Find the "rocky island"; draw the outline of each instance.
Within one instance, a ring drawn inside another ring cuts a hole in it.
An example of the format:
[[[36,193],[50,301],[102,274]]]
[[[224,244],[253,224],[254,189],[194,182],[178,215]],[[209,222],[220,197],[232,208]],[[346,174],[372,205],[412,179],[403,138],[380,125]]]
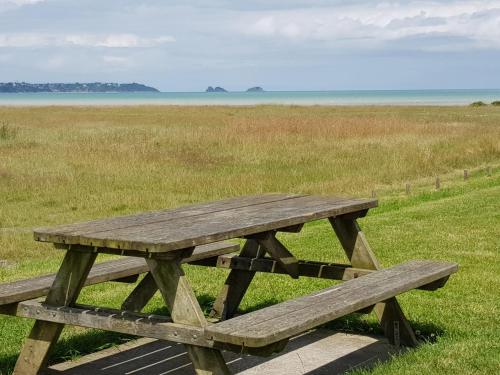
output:
[[[204,91],[209,92],[224,92],[224,93],[228,92],[227,90],[223,88],[218,86],[214,88],[215,87],[210,86]]]
[[[99,93],[114,92],[159,92],[156,88],[137,83],[103,83],[99,82],[89,83],[37,83],[15,82],[9,82],[5,83],[0,83],[0,93],[29,93],[56,92],[69,93],[73,92],[82,93],[90,93],[95,92]]]
[[[261,87],[257,86],[256,87],[252,87],[246,90],[246,92],[262,92],[266,91]]]

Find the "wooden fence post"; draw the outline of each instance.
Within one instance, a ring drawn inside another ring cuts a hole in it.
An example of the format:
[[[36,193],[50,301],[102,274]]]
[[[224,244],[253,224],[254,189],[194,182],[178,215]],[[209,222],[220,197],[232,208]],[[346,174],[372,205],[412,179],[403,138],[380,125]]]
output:
[[[464,171],[464,180],[467,180],[469,176],[468,170],[466,168]]]
[[[436,190],[440,190],[440,180],[439,176],[437,176],[435,182],[435,186]]]
[[[410,193],[410,184],[407,183],[406,186],[406,194],[409,195]]]

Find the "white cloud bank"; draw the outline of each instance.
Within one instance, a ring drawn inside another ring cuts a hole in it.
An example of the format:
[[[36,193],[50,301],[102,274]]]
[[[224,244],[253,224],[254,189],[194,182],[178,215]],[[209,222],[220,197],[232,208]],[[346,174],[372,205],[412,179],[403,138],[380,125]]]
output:
[[[410,38],[459,38],[467,40],[466,47],[500,48],[500,0],[490,1],[457,1],[441,2],[435,1],[401,2],[376,2],[359,4],[285,10],[277,10],[250,13],[237,20],[234,27],[241,33],[255,37],[276,38],[297,41],[347,41],[352,44],[368,42],[373,45]],[[455,41],[452,45],[440,45],[444,49],[461,48]],[[435,43],[427,48],[437,48]]]
[[[0,12],[9,10],[28,5],[33,5],[39,3],[45,2],[47,0],[0,0]]]
[[[0,34],[0,47],[10,47],[19,48],[75,46],[80,47],[122,48],[138,48],[155,47],[167,43],[175,42],[175,38],[171,36],[163,36],[151,38],[138,36],[134,34],[110,34],[106,35],[84,34],[74,34],[62,35],[31,33],[13,33],[9,34]]]
[[[46,1],[44,0],[0,0],[0,6],[7,6],[11,5],[16,6],[20,6],[34,4]]]

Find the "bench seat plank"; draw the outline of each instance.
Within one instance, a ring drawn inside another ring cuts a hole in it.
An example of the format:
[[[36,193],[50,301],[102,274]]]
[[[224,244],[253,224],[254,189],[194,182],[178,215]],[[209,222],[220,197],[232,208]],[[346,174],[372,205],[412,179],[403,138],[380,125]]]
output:
[[[249,347],[261,347],[297,335],[322,324],[396,296],[409,290],[417,288],[447,277],[458,270],[458,265],[454,263],[423,260],[412,261],[360,277],[309,295],[275,305],[209,326],[205,330],[206,338],[221,342]]]
[[[100,263],[94,265],[91,270],[85,284],[86,286],[115,280],[147,272],[149,269],[144,259],[135,257],[121,257],[121,258]],[[3,284],[0,284],[0,306],[41,297],[47,294],[55,278],[55,274],[51,274]],[[239,250],[239,245],[235,243],[223,242],[218,242],[210,244],[196,247],[190,257],[184,259],[182,263],[187,263],[234,252]]]

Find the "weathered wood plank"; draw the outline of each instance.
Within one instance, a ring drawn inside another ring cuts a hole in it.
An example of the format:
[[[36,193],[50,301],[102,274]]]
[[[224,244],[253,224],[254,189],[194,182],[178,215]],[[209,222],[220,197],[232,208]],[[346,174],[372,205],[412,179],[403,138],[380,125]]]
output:
[[[270,344],[296,335],[332,320],[388,299],[409,290],[431,283],[436,280],[442,279],[457,271],[458,267],[455,263],[428,261],[411,261],[394,267],[378,271],[343,283],[306,296],[272,306],[213,325],[205,328],[206,338],[238,345],[257,347]]]
[[[266,194],[258,196],[246,196],[192,205],[171,209],[143,213],[117,217],[101,219],[85,222],[62,225],[54,227],[42,228],[35,229],[35,239],[38,234],[48,237],[75,237],[103,231],[132,228],[140,225],[156,223],[170,220],[184,218],[223,211],[225,210],[288,199],[292,199],[301,195],[293,194]],[[61,242],[59,241],[51,241],[47,239],[48,242]],[[65,243],[78,243],[68,241]]]
[[[55,305],[68,305],[75,302],[82,288],[96,258],[96,254],[79,254],[68,251],[49,291],[46,299],[47,303]],[[28,337],[25,341],[14,369],[13,375],[36,375],[46,364],[48,358],[48,354],[59,337],[63,327],[61,324],[36,320],[34,325]]]
[[[129,257],[108,261],[94,265],[91,270],[85,282],[85,286],[97,284],[147,272],[149,269],[144,259]],[[40,297],[47,294],[55,278],[55,274],[51,274],[8,283],[0,284],[0,306]],[[234,243],[224,242],[215,243],[196,247],[190,257],[182,260],[182,262],[190,262],[238,251],[239,245]]]
[[[203,337],[203,328],[173,323],[170,318],[151,314],[143,314],[113,309],[82,305],[69,306],[54,306],[35,300],[20,302],[17,311],[17,316],[82,327],[91,328],[153,338],[203,346],[212,347],[213,343]]]
[[[304,196],[291,199],[282,200],[194,216],[141,225],[131,228],[106,231],[72,237],[57,238],[57,232],[36,232],[35,237],[42,241],[60,242],[64,241],[68,243],[76,242],[84,245],[150,252],[160,252],[176,250],[232,238],[241,237],[275,229],[297,225],[310,221],[368,209],[376,206],[377,200],[372,200],[318,197],[314,196]]]
[[[64,306],[50,306],[38,300],[29,300],[13,305],[9,305],[13,312],[8,315],[14,315],[25,318],[37,319],[57,323],[66,324],[127,334],[132,334],[140,336],[206,347],[232,351],[241,354],[267,356],[284,349],[287,340],[265,347],[256,349],[221,343],[217,343],[204,337],[203,328],[173,323],[169,317],[147,314],[136,313],[107,308],[76,304],[72,307]]]

